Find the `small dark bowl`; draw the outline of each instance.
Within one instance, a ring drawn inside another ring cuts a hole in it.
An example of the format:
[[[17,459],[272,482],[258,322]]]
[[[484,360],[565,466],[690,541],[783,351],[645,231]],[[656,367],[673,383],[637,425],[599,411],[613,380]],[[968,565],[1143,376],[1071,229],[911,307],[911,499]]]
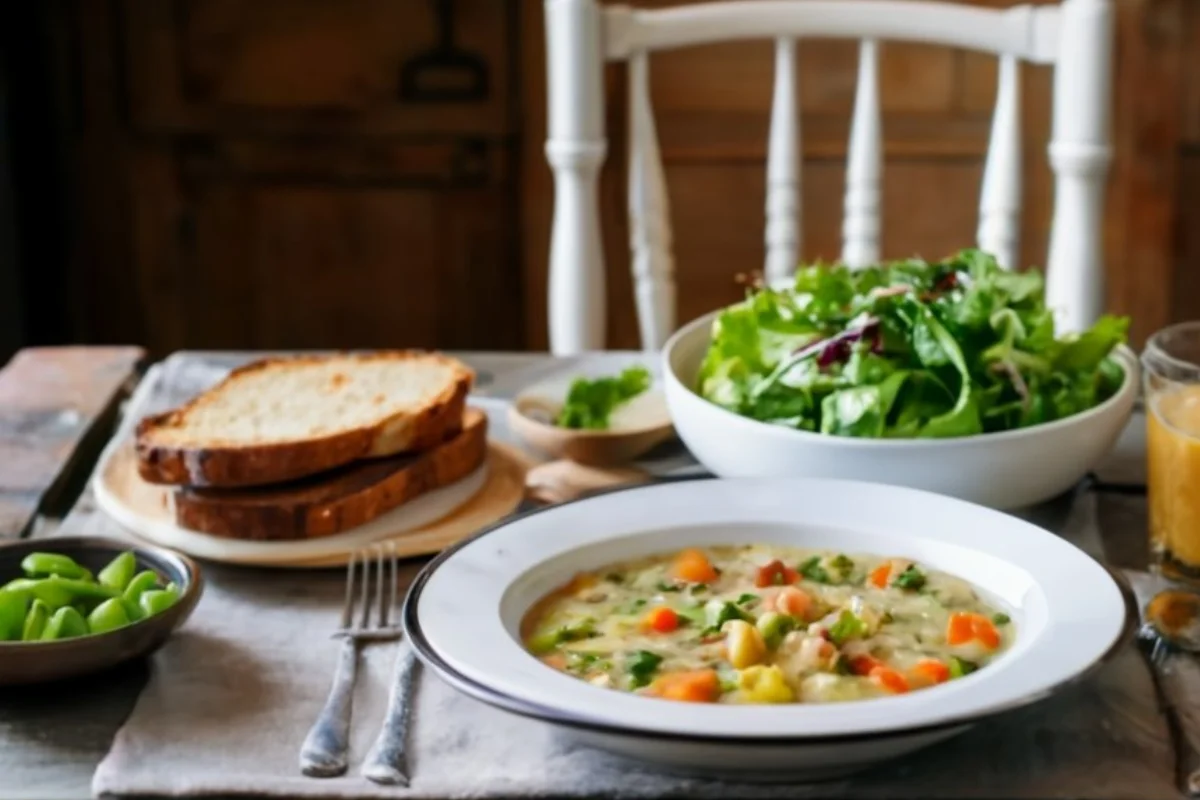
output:
[[[0,546],[0,585],[23,575],[19,563],[28,553],[36,551],[62,553],[96,573],[120,552],[133,550],[140,570],[151,570],[159,575],[161,583],[174,582],[180,589],[179,601],[165,611],[111,631],[66,640],[43,642],[0,642],[0,686],[46,682],[91,673],[152,652],[161,646],[175,629],[190,616],[202,594],[203,583],[199,568],[191,559],[168,550],[99,537],[63,537],[20,541]]]

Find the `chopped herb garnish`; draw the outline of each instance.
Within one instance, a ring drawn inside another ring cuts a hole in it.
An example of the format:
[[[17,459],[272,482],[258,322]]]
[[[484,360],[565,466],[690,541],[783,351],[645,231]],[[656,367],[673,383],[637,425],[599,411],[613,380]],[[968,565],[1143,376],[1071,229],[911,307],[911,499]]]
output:
[[[914,591],[920,590],[926,583],[926,576],[914,565],[910,564],[898,575],[892,580],[892,586],[903,589]]]
[[[632,615],[638,613],[639,610],[646,606],[648,600],[641,598],[631,600],[628,604],[617,609],[615,613],[622,615]]]
[[[686,620],[688,624],[704,626],[706,619],[706,613],[703,605],[696,606],[680,609],[675,609],[681,620]]]
[[[854,561],[844,554],[839,554],[831,560],[831,566],[835,569],[843,573],[849,573],[854,569],[855,565]]]
[[[849,661],[844,655],[839,654],[834,664],[834,672],[840,675],[850,675],[854,674]]]
[[[818,583],[826,584],[831,583],[830,577],[825,568],[821,565],[819,556],[813,556],[798,566],[798,572],[805,578]]]
[[[568,670],[575,672],[586,672],[592,667],[600,662],[601,656],[596,653],[581,651],[566,651],[566,661]]]
[[[662,656],[646,650],[638,650],[631,655],[626,665],[626,670],[629,674],[631,688],[637,688],[644,687],[650,683],[656,670],[663,660]]]
[[[756,626],[763,638],[765,644],[772,650],[777,649],[786,635],[796,628],[796,621],[791,616],[774,612],[767,612],[758,619]]]
[[[529,646],[536,654],[548,653],[561,644],[593,637],[598,635],[594,626],[594,619],[586,618],[571,625],[564,626],[554,630],[537,635],[529,641]]]
[[[889,611],[884,611],[880,619],[880,624],[885,624],[890,623],[895,621],[895,616]]]
[[[570,386],[564,405],[556,420],[557,426],[575,429],[608,429],[611,415],[617,408],[648,389],[651,383],[651,376],[643,366],[634,366],[622,371],[618,377],[606,377],[590,380],[583,378],[576,379]]]
[[[734,601],[738,605],[747,608],[751,608],[759,602],[761,598],[757,595],[750,593],[743,593]]]
[[[972,673],[978,669],[978,665],[973,662],[956,657],[951,657],[949,668],[951,678],[960,678]]]
[[[739,688],[739,675],[738,671],[725,663],[717,665],[716,670],[720,687],[722,693],[732,692]]]
[[[611,573],[606,575],[604,579],[608,582],[613,584],[620,585],[624,583],[624,576],[618,573]]]
[[[1004,613],[995,613],[992,618],[993,622],[997,625],[1005,625],[1011,622],[1011,617]]]
[[[698,583],[690,587],[690,594],[697,595],[707,591],[709,587],[706,583]]]
[[[829,630],[830,637],[835,644],[840,645],[853,638],[862,638],[867,632],[867,625],[862,619],[849,610],[843,610],[837,620]]]
[[[657,590],[663,592],[677,592],[681,591],[682,587],[678,585],[660,581],[656,586]]]
[[[730,602],[715,599],[704,605],[706,629],[719,631],[726,621],[738,619],[753,622],[753,617],[737,605]]]

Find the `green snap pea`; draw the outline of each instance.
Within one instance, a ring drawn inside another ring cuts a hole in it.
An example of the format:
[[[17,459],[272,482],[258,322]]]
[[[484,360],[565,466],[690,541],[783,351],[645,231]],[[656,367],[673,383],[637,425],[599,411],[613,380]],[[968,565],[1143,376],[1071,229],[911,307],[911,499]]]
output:
[[[22,593],[31,598],[39,600],[53,609],[69,604],[75,596],[64,587],[58,584],[59,578],[48,578],[40,579],[22,578],[10,582],[4,586],[4,590]]]
[[[71,606],[65,606],[56,610],[47,623],[41,637],[43,641],[59,640],[84,636],[89,634],[87,622],[79,612]]]
[[[87,616],[87,624],[91,634],[102,633],[128,625],[132,621],[127,613],[124,598],[110,598],[99,605]],[[143,599],[150,592],[143,594]]]
[[[64,555],[44,552],[33,552],[25,556],[21,563],[21,568],[30,578],[55,576],[74,579],[91,579],[91,573],[72,559]]]
[[[101,584],[121,592],[125,590],[137,572],[137,562],[133,552],[127,551],[117,556],[104,567],[98,574],[98,580]]]
[[[138,602],[122,596],[118,598],[121,602],[124,608],[126,615],[131,622],[141,620],[144,616],[142,610]]]
[[[16,592],[0,590],[0,641],[20,640],[26,616],[30,602],[28,595]]]
[[[23,624],[21,640],[26,642],[40,640],[51,615],[51,610],[41,599],[34,599],[32,603]]]
[[[52,577],[40,579],[18,579],[7,584],[4,588],[11,591],[26,592],[31,596],[41,600],[54,609],[69,605],[77,601],[85,601],[90,599],[103,600],[115,596],[117,592],[105,586],[85,580]]]
[[[22,560],[21,567],[25,575],[0,586],[0,641],[46,641],[70,638],[114,630],[167,610],[177,603],[182,591],[173,582],[162,586],[158,575],[150,570],[139,571],[136,557],[131,550],[116,556],[95,576],[86,568],[67,556],[44,552],[31,553]]]
[[[125,599],[137,604],[141,596],[144,592],[158,588],[158,577],[154,572],[146,570],[139,573],[133,577],[124,591],[123,595]]]
[[[152,616],[168,609],[178,600],[178,593],[166,590],[150,590],[143,593],[139,599],[139,604],[143,613],[147,616]]]

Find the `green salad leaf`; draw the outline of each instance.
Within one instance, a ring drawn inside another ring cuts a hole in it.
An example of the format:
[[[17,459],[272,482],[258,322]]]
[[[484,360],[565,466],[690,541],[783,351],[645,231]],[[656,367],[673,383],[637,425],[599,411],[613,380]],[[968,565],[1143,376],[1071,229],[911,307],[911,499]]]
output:
[[[977,250],[966,250],[937,263],[912,258],[854,270],[836,265],[816,264],[798,269],[791,289],[760,288],[718,315],[697,380],[697,391],[709,401],[742,415],[765,422],[829,435],[874,438],[947,438],[1020,428],[1060,419],[1090,409],[1113,395],[1126,377],[1111,353],[1126,340],[1129,322],[1125,317],[1105,316],[1086,332],[1056,336],[1053,312],[1046,307],[1043,275],[1037,271],[1014,272],[1002,269],[991,255]]]
[[[651,386],[651,376],[643,366],[631,366],[614,377],[604,377],[592,380],[580,378],[572,382],[563,407],[556,421],[557,426],[575,429],[608,429],[611,415],[618,407],[644,392]]]

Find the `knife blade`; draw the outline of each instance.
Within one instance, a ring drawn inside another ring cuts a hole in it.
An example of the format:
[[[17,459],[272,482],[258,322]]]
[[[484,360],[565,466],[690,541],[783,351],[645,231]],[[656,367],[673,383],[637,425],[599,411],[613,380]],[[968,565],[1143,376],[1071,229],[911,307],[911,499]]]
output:
[[[1175,651],[1151,633],[1145,619],[1145,609],[1153,596],[1164,589],[1181,587],[1166,579],[1146,572],[1131,570],[1122,570],[1137,599],[1139,617],[1144,625],[1138,635],[1138,643],[1153,676],[1161,710],[1166,719],[1175,745],[1177,781],[1180,790],[1190,797],[1200,797],[1200,659],[1194,654]]]

